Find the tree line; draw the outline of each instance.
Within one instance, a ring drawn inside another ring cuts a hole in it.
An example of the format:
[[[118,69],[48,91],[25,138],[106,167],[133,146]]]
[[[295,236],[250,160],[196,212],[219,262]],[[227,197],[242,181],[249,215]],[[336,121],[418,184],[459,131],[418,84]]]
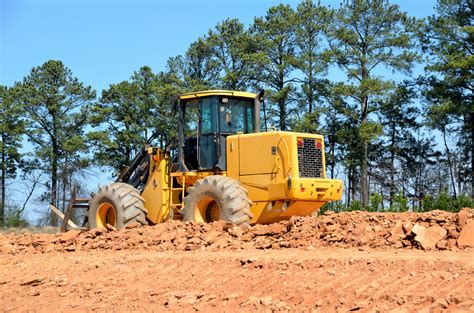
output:
[[[462,206],[472,206],[474,194],[473,47],[473,2],[466,0],[438,0],[435,16],[417,20],[387,0],[343,0],[337,10],[310,0],[304,0],[295,7],[282,4],[269,8],[265,16],[257,17],[248,27],[237,19],[226,19],[192,43],[184,54],[169,58],[166,68],[156,74],[146,65],[133,73],[129,80],[112,84],[98,96],[91,86],[84,85],[61,61],[52,60],[33,68],[25,78],[11,86],[0,86],[0,114],[2,121],[0,130],[1,182],[0,225],[5,224],[6,211],[21,215],[36,186],[46,187],[41,199],[64,209],[72,183],[79,182],[86,169],[97,166],[118,171],[128,164],[154,130],[163,130],[176,143],[176,111],[174,105],[177,95],[185,92],[217,88],[254,91],[264,88],[267,94],[262,115],[262,128],[321,133],[325,135],[328,176],[343,178],[345,183],[344,202],[331,204],[334,210],[369,209],[380,211],[427,210],[437,208],[455,210]],[[9,204],[7,200],[9,182],[18,177],[25,183],[26,199],[23,205]],[[33,149],[25,154],[20,151],[26,140]]]

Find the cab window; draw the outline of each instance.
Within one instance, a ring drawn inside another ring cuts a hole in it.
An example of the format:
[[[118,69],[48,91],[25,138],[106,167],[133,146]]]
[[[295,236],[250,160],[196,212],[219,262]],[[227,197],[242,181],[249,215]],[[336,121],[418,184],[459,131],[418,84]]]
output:
[[[253,101],[244,99],[234,99],[222,97],[220,103],[219,109],[219,113],[220,131],[223,133],[235,133],[239,132],[246,133],[253,133]]]

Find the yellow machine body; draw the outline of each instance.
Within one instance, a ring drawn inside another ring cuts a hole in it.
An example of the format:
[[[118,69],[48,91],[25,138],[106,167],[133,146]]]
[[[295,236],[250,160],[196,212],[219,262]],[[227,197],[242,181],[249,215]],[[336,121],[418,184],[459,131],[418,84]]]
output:
[[[183,206],[183,199],[189,187],[193,186],[197,180],[210,175],[224,175],[239,181],[247,191],[252,204],[251,209],[253,216],[251,223],[270,223],[296,216],[310,215],[321,208],[326,202],[342,199],[342,181],[337,179],[326,179],[323,135],[278,131],[231,135],[226,138],[226,171],[188,171],[180,172],[170,170],[171,162],[168,154],[158,148],[149,148],[148,152],[151,158],[147,183],[141,195],[145,200],[145,206],[148,212],[146,218],[154,224],[170,219],[180,219],[180,212]],[[186,94],[179,99],[185,101],[214,95],[254,99],[256,95],[251,93],[216,90]]]
[[[318,135],[290,132],[275,131],[270,132],[231,136],[227,138],[227,175],[237,180],[248,190],[248,194],[253,203],[252,208],[253,218],[252,223],[270,223],[280,220],[289,218],[294,215],[299,216],[309,215],[318,210],[327,202],[341,199],[342,193],[342,181],[326,179],[324,153],[324,144],[323,137]],[[321,152],[321,159],[316,161],[321,163],[319,178],[300,177],[298,141],[305,143],[310,142],[318,145]]]

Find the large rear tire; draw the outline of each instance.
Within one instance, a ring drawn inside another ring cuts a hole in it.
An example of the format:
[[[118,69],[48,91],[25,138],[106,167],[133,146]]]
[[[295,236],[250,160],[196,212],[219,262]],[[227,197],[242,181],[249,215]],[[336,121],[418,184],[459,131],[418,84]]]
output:
[[[88,221],[88,228],[91,229],[104,227],[108,224],[116,228],[123,228],[130,224],[137,222],[143,225],[147,225],[146,217],[147,211],[144,205],[144,200],[140,195],[139,191],[129,184],[121,183],[113,183],[105,186],[101,186],[90,202],[90,208],[87,215]]]
[[[237,181],[228,177],[215,175],[201,179],[196,182],[195,186],[188,189],[188,194],[184,199],[184,207],[182,211],[183,216],[183,220],[205,223],[221,220],[227,221],[237,225],[248,226],[253,216],[250,209],[252,203],[248,197],[246,189]]]

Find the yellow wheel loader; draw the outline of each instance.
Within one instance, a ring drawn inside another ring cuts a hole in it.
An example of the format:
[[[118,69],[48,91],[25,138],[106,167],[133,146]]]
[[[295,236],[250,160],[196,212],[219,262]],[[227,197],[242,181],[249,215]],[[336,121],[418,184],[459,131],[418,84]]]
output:
[[[259,94],[235,91],[210,90],[183,94],[178,99],[179,118],[177,147],[154,146],[150,143],[159,137],[161,142],[166,142],[165,133],[154,133],[143,150],[119,176],[116,182],[102,187],[91,198],[86,219],[88,228],[112,226],[119,229],[133,223],[154,224],[172,219],[205,223],[222,220],[239,225],[276,222],[295,216],[311,215],[329,201],[340,199],[342,194],[342,180],[326,179],[324,144],[323,135],[281,131],[260,132],[260,111],[263,99],[263,91]]]

